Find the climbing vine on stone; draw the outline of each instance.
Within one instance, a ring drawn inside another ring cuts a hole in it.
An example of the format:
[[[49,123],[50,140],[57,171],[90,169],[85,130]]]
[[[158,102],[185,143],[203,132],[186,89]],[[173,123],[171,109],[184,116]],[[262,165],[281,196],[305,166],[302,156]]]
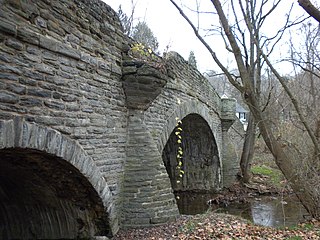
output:
[[[181,134],[183,130],[182,127],[182,121],[177,118],[176,117],[177,122],[176,126],[175,133],[177,140],[177,142],[178,146],[176,160],[177,158],[177,167],[178,175],[177,182],[178,184],[182,182],[181,181],[185,172],[184,173],[183,166],[183,161],[182,163],[183,156],[182,139],[182,138]]]

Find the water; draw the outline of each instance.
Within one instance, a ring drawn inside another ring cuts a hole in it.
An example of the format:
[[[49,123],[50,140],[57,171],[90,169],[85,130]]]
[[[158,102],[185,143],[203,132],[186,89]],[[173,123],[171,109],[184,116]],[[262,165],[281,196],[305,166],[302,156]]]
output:
[[[247,201],[249,202],[241,203],[232,203],[226,206],[218,206],[220,207],[213,206],[212,210],[214,211],[226,213],[240,216],[249,220],[255,224],[274,227],[292,226],[304,220],[308,215],[305,209],[294,195],[282,197],[273,197],[267,196],[252,198]],[[206,212],[209,208],[207,201],[213,197],[209,194],[189,193],[179,193],[178,205],[180,213],[183,214],[192,215]]]

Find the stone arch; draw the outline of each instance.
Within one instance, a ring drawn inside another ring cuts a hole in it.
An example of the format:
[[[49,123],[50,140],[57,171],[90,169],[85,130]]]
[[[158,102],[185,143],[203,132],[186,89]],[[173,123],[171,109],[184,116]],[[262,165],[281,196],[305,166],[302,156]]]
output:
[[[221,128],[217,115],[213,113],[203,104],[192,101],[182,105],[173,113],[168,121],[168,124],[159,141],[166,144],[159,147],[166,169],[171,181],[171,186],[175,192],[198,191],[215,191],[221,187],[221,177],[222,167],[218,141],[221,141]],[[184,152],[183,161],[185,173],[179,184],[175,181],[178,179],[176,155],[178,147],[176,140],[175,130],[177,121],[176,118],[182,121],[182,147]]]
[[[36,238],[54,239],[61,238],[68,239],[93,237],[95,235],[111,235],[117,231],[118,226],[113,224],[112,213],[113,209],[111,193],[102,175],[92,159],[77,142],[53,129],[24,121],[20,116],[12,120],[0,121],[0,165],[2,165],[0,173],[0,233],[5,239]],[[24,219],[37,214],[36,221],[27,223]],[[11,199],[12,207],[6,200],[10,194],[16,198]],[[38,224],[53,223],[41,228]],[[9,226],[8,219],[15,226]],[[23,211],[18,211],[20,215],[16,216],[18,208]],[[67,218],[76,218],[74,222]],[[75,184],[74,191],[71,184]],[[51,179],[45,179],[48,175]],[[58,209],[57,212],[51,209]]]
[[[177,119],[181,120],[185,117],[190,114],[197,114],[201,116],[207,123],[212,133],[218,144],[217,144],[219,155],[221,151],[221,147],[219,143],[221,138],[221,121],[218,116],[218,115],[215,111],[211,110],[204,104],[199,101],[191,100],[179,105],[167,118],[166,124],[163,129],[158,138],[157,143],[158,149],[161,154],[171,134],[175,128],[177,123]]]

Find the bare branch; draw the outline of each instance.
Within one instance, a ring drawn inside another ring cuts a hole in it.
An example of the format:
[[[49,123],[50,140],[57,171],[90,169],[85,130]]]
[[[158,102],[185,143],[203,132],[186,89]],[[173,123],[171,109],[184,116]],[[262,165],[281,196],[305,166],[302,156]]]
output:
[[[266,14],[261,17],[259,21],[259,25],[262,26],[263,23],[266,18],[276,9],[279,4],[281,0],[278,0]],[[261,7],[260,10],[262,14],[262,9],[265,3],[266,5],[267,1],[265,1],[265,2],[261,4]]]
[[[192,12],[202,14],[212,14],[216,15],[216,13],[215,12],[207,11],[200,11],[197,7],[197,10],[195,10],[188,6],[184,5],[185,8]],[[197,4],[198,6],[198,1]]]
[[[287,85],[286,86],[285,80],[280,74],[273,66],[266,55],[262,52],[261,48],[256,44],[258,48],[266,62],[269,67],[273,73],[277,78],[284,89],[286,93],[290,99],[298,115],[300,120],[304,126],[308,133],[313,143],[316,153],[316,155],[320,153],[320,150],[318,141],[315,135],[308,124],[304,116],[303,115],[298,102],[291,92]]]
[[[236,12],[233,1],[232,2],[232,7],[235,18],[236,23],[237,27],[238,30],[242,38],[242,40],[240,40],[236,34],[236,38],[240,41],[239,42],[242,46],[244,49],[244,51],[243,52],[246,63],[246,65],[249,65],[249,61],[248,50],[246,45],[246,41],[244,32],[241,29],[240,24],[239,26],[240,21],[238,19]],[[242,12],[243,12],[243,16],[245,16],[241,2],[242,1],[239,1]]]
[[[273,90],[274,86],[272,86],[268,93],[267,101],[266,102],[261,111],[264,112],[269,104],[270,104],[272,93],[272,88]]]
[[[243,87],[236,81],[230,73],[227,68],[225,68],[216,55],[216,54],[213,50],[200,34],[194,25],[191,21],[185,14],[181,8],[176,4],[174,0],[170,0],[172,4],[176,7],[182,17],[186,20],[193,30],[196,36],[207,49],[210,53],[212,57],[217,64],[220,68],[226,75],[229,81],[241,92],[243,91]]]
[[[242,77],[243,83],[246,90],[252,89],[251,82],[247,80],[249,80],[249,76],[244,63],[242,57],[241,51],[233,34],[227,20],[226,16],[223,11],[221,4],[219,0],[211,0],[217,11],[222,26],[227,37],[234,54],[240,74]]]
[[[320,78],[320,74],[315,72],[316,71],[313,71],[308,68],[303,66],[303,64],[305,65],[309,65],[313,63],[307,62],[303,62],[303,61],[301,62],[297,60],[292,59],[288,59],[286,60],[298,66],[303,70],[306,72],[307,72],[319,78]],[[319,68],[315,65],[312,66],[317,69],[319,72],[320,70],[320,68]]]

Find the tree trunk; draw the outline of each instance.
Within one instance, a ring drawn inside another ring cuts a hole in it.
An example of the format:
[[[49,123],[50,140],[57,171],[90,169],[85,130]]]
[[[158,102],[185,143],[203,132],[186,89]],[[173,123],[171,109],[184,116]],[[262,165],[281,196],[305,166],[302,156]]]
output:
[[[187,21],[190,25],[199,39],[209,51],[214,60],[226,75],[229,81],[242,93],[247,104],[253,116],[263,138],[266,144],[273,155],[276,163],[286,178],[303,205],[314,218],[320,219],[320,177],[319,173],[320,165],[319,161],[313,165],[309,162],[303,165],[299,155],[294,151],[296,150],[275,137],[275,133],[270,124],[265,112],[262,112],[259,102],[259,94],[252,82],[252,72],[247,68],[248,62],[244,62],[244,55],[240,47],[237,43],[238,38],[234,35],[233,27],[229,26],[228,20],[223,10],[220,0],[211,0],[219,16],[220,22],[233,54],[238,67],[239,73],[241,80],[241,85],[238,81],[219,60],[215,53],[205,40],[200,35],[197,29],[174,1],[169,0],[174,4],[181,14]],[[283,80],[275,73],[280,82],[283,86],[294,106],[297,111],[298,115],[314,145],[316,156],[320,152],[318,139],[311,130],[299,108],[297,101],[292,95]],[[262,55],[273,72],[275,70],[265,55],[260,50],[259,42],[260,38],[256,38],[255,43],[260,56]],[[309,2],[308,0],[299,0],[299,4]],[[259,25],[264,21],[264,17],[260,19]],[[255,31],[257,26],[252,25],[249,30],[252,26]],[[272,12],[277,5],[274,5]],[[245,155],[250,156],[249,152]],[[250,140],[247,140],[249,145]]]
[[[234,36],[225,14],[222,8],[222,6],[219,0],[211,0],[217,11],[222,26],[227,37],[233,52],[243,84],[243,92],[244,98],[259,127],[261,134],[266,144],[273,155],[276,163],[290,184],[296,194],[309,213],[314,217],[320,219],[320,190],[318,173],[314,174],[307,169],[304,169],[303,175],[297,171],[301,170],[303,166],[299,166],[295,163],[299,162],[298,156],[289,147],[284,147],[283,143],[277,140],[273,134],[273,130],[270,125],[267,117],[264,116],[260,107],[257,95],[252,84],[249,72],[247,70],[242,57],[241,51]],[[274,73],[272,64],[271,67],[267,58],[264,58]],[[308,131],[310,138],[314,138],[314,135]],[[319,154],[317,142],[315,146],[317,154],[318,152]],[[297,111],[300,117],[304,120],[300,113],[302,112]],[[295,100],[291,95],[290,100]],[[310,130],[306,124],[305,125],[307,130]],[[295,101],[292,101],[296,108]],[[310,172],[312,176],[308,176]],[[315,139],[312,140],[314,144]]]
[[[244,183],[249,183],[251,179],[251,171],[250,173],[251,167],[251,163],[253,158],[254,152],[254,148],[256,133],[256,124],[253,117],[250,115],[248,120],[248,124],[245,136],[244,144],[240,162],[241,180]]]
[[[304,169],[303,175],[299,173],[300,169],[307,167],[300,164],[294,164],[299,162],[298,156],[287,146],[281,142],[276,139],[274,135],[271,127],[261,111],[254,96],[248,93],[246,100],[251,111],[254,116],[260,130],[260,132],[266,144],[274,157],[275,162],[288,181],[293,190],[299,199],[311,216],[317,219],[320,219],[320,194],[319,177],[317,172],[314,173],[308,170]]]

